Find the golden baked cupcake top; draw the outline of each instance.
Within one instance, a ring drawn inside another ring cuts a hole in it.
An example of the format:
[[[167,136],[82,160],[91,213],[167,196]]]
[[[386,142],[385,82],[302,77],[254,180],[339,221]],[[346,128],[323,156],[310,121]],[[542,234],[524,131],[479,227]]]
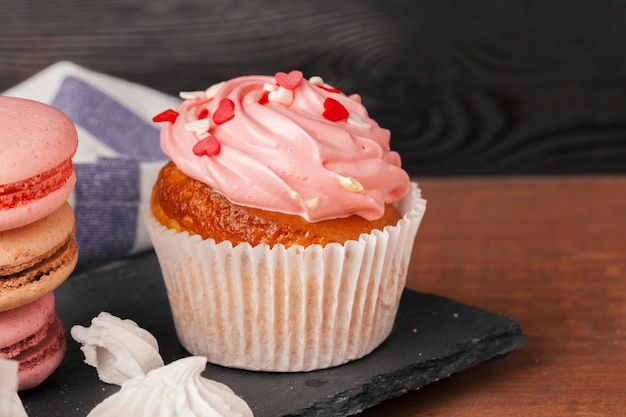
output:
[[[332,242],[342,243],[349,240],[358,240],[361,234],[369,233],[374,229],[382,230],[386,226],[396,224],[401,217],[393,205],[387,203],[384,215],[370,222],[357,214],[345,218],[325,220],[312,223],[297,215],[292,215],[233,204],[225,197],[204,184],[185,175],[170,161],[160,172],[154,187],[151,202],[151,209],[156,219],[167,228],[199,235],[204,239],[213,238],[216,242],[229,241],[234,245],[246,242],[254,246],[261,244],[275,245],[281,244],[287,247],[295,245],[308,246],[314,244],[325,245]]]

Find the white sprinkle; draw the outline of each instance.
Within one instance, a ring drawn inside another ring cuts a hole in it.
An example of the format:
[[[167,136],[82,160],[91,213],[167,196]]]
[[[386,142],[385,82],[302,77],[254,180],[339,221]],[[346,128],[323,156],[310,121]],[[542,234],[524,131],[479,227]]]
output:
[[[362,184],[356,179],[352,177],[346,177],[338,175],[339,180],[340,184],[347,190],[353,192],[363,192],[364,188]]]
[[[320,203],[320,198],[319,196],[310,199],[306,201],[306,205],[312,210],[314,210],[318,208]]]
[[[197,134],[201,134],[205,133],[209,130],[210,126],[210,122],[208,118],[205,118],[194,121],[188,123],[184,125],[185,130],[196,133]]]
[[[314,85],[323,85],[324,83],[322,77],[318,76],[312,76],[309,80],[310,83]]]
[[[274,84],[269,83],[265,83],[262,90],[270,92],[275,91],[278,89],[278,86]]]
[[[292,104],[294,97],[292,91],[281,86],[277,90],[271,91],[268,95],[268,100],[271,102],[275,102],[283,105],[288,106]]]
[[[358,127],[367,128],[371,128],[371,126],[367,123],[362,120],[357,114],[351,113],[347,119],[348,123],[354,126]]]
[[[186,100],[187,99],[194,99],[203,98],[205,95],[204,91],[182,91],[180,92],[179,93],[179,97]]]
[[[204,96],[207,98],[214,98],[217,93],[222,86],[226,83],[222,81],[211,86],[204,91]]]
[[[320,203],[320,197],[318,196],[305,201],[305,204],[312,210],[314,210],[318,208]],[[298,201],[303,201],[303,200],[299,193],[296,192],[292,190],[290,192],[290,196],[293,200]]]

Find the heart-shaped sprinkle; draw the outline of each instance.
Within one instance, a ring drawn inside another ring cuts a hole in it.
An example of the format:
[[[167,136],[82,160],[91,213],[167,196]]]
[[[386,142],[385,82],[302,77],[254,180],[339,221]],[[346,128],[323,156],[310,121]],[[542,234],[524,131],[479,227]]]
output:
[[[315,210],[319,207],[320,203],[320,198],[321,197],[317,196],[307,200],[304,202],[310,210]],[[291,198],[296,201],[303,201],[302,197],[296,192],[292,190],[291,189],[290,194]]]
[[[193,132],[197,134],[201,134],[205,133],[209,130],[210,126],[210,122],[208,118],[203,118],[201,119],[186,123],[184,127],[187,131]]]
[[[303,72],[296,70],[294,70],[288,73],[281,72],[275,73],[276,83],[280,86],[290,90],[295,90],[301,82],[303,78]]]
[[[269,92],[268,96],[268,100],[271,102],[279,103],[283,105],[288,106],[292,104],[294,98],[293,91],[288,89],[281,86],[277,90]]]
[[[323,117],[331,121],[339,121],[348,118],[349,113],[345,107],[338,101],[334,99],[330,98],[326,98],[323,105],[325,110],[323,113]]]
[[[222,124],[230,120],[234,117],[234,102],[227,98],[221,100],[217,109],[213,115],[213,120],[217,125]]]
[[[200,156],[211,156],[219,154],[221,148],[220,144],[215,137],[211,135],[197,142],[194,146],[192,150],[195,155]]]
[[[210,99],[214,98],[217,93],[225,83],[224,81],[212,85],[204,91],[205,97]]]
[[[349,124],[357,127],[366,128],[371,128],[370,124],[369,124],[365,122],[356,114],[352,113],[353,114],[350,114],[347,120]]]
[[[269,96],[270,92],[265,90],[263,90],[260,97],[259,98],[258,102],[261,104],[265,104],[269,102]]]
[[[326,91],[333,93],[342,93],[342,91],[336,88],[324,85],[318,85],[316,86]]]
[[[293,200],[298,201],[302,201],[302,198],[296,191],[290,190],[290,196]]]
[[[310,83],[326,91],[334,93],[342,93],[342,91],[338,89],[325,84],[324,80],[319,76],[312,76],[309,80]]]
[[[319,207],[320,203],[320,197],[319,196],[306,200],[306,204],[311,210],[315,210]]]
[[[197,114],[197,118],[200,119],[207,118],[209,114],[209,112],[207,108],[203,108],[199,110]]]
[[[311,84],[319,86],[324,84],[322,77],[318,76],[313,76],[309,78],[309,81]]]
[[[179,113],[171,109],[168,109],[153,117],[152,121],[155,122],[169,122],[174,123],[178,117]]]
[[[364,191],[364,187],[363,186],[356,178],[352,177],[346,177],[339,175],[338,178],[340,184],[347,190],[353,192],[359,192],[359,193]]]
[[[180,91],[179,93],[179,97],[185,100],[188,99],[194,99],[202,98],[206,97],[204,91]]]

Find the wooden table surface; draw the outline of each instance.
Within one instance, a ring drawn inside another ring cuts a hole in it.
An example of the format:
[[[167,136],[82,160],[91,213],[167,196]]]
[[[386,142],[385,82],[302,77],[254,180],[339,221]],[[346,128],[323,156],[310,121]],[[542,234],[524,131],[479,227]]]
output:
[[[408,285],[411,289],[439,294],[495,312],[518,318],[529,341],[527,345],[511,353],[507,358],[483,364],[367,410],[362,416],[600,416],[605,417],[626,415],[626,232],[626,176],[525,177],[422,179],[419,183],[428,202],[428,208],[416,241]]]

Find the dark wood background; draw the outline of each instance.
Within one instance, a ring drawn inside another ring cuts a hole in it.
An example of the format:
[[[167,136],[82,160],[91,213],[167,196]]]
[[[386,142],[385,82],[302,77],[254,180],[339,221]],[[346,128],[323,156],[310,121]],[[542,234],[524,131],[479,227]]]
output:
[[[139,0],[84,1],[80,0],[2,0],[0,12],[0,92],[59,60],[66,60],[174,94],[181,90],[203,88],[216,81],[240,75],[302,69],[307,76],[319,75],[349,93],[360,92],[373,117],[393,131],[392,147],[401,153],[406,169],[415,176],[528,174],[626,173],[626,3],[619,1],[525,1],[321,0],[292,1],[190,0],[175,1]]]

